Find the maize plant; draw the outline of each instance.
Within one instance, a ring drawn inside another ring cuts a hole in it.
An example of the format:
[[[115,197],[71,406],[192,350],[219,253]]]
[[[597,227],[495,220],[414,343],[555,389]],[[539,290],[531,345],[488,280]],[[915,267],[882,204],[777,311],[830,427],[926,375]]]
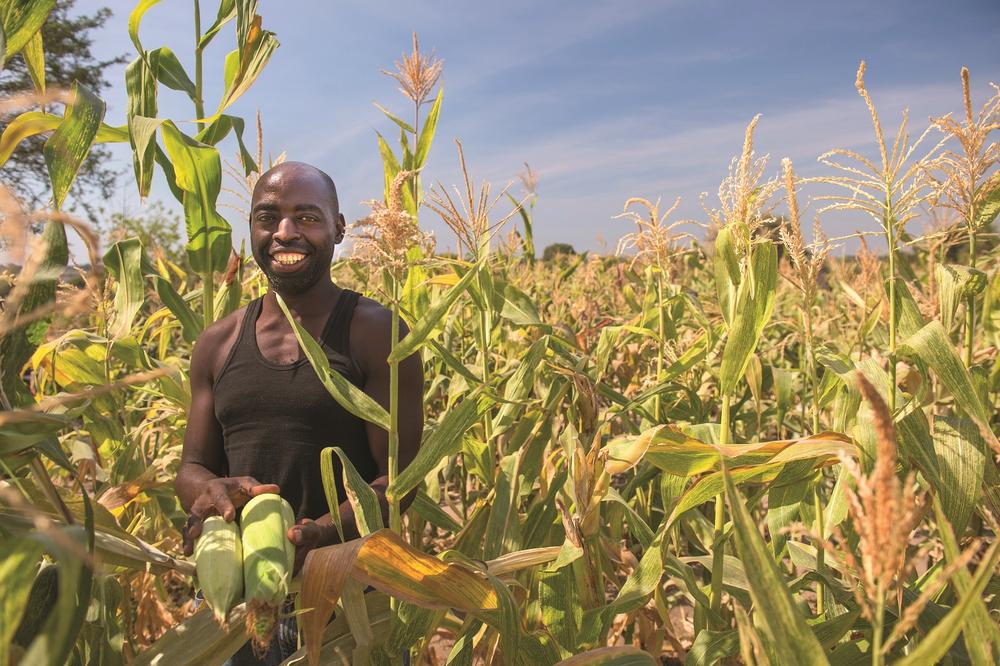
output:
[[[221,214],[222,146],[239,156],[229,175],[244,190],[264,171],[260,131],[256,155],[243,144],[244,121],[228,109],[255,81],[279,44],[252,0],[220,0],[213,23],[204,30],[197,0],[194,72],[190,76],[169,47],[143,44],[139,27],[157,3],[140,1],[130,16],[128,38],[138,52],[126,72],[126,117],[109,122],[103,101],[82,86],[60,93],[61,116],[28,92],[0,138],[0,162],[25,135],[48,134],[44,150],[52,182],[52,209],[29,211],[0,189],[4,239],[24,258],[0,313],[0,663],[222,664],[251,639],[261,649],[294,598],[300,650],[286,663],[469,664],[995,664],[1000,657],[997,518],[1000,514],[1000,244],[993,242],[1000,203],[1000,95],[973,111],[968,70],[955,79],[964,118],[939,117],[912,142],[905,126],[887,142],[861,65],[857,71],[858,113],[872,120],[876,161],[840,148],[821,156],[821,174],[804,180],[787,159],[777,180],[754,150],[754,117],[714,199],[706,202],[708,238],[694,237],[657,201],[624,197],[620,253],[535,259],[532,235],[546,221],[534,211],[536,177],[529,170],[526,200],[475,182],[460,142],[457,155],[464,181],[453,189],[422,174],[442,110],[441,62],[414,46],[392,73],[412,106],[413,122],[382,109],[401,134],[398,152],[378,133],[385,180],[354,230],[358,252],[333,262],[333,280],[391,306],[395,333],[390,365],[419,351],[424,367],[425,436],[414,461],[400,470],[390,444],[389,524],[385,526],[375,495],[332,437],[319,459],[330,509],[350,503],[361,538],[314,550],[293,579],[289,506],[276,496],[260,496],[245,507],[239,524],[209,520],[192,562],[181,556],[184,516],[173,490],[190,399],[189,358],[200,331],[266,290],[263,275],[232,249],[229,221]],[[60,210],[79,166],[94,142],[129,142],[138,193],[148,194],[153,171],[161,171],[184,210],[190,272],[149,255],[138,238],[121,239],[103,253],[90,227]],[[820,210],[865,212],[888,246],[882,257],[864,243],[853,257],[835,251],[842,240],[802,233],[800,203],[815,193],[830,197]],[[327,390],[351,412],[395,434],[398,394],[385,409],[330,368],[316,341],[289,316],[298,343]],[[5,55],[38,63],[41,27],[52,1],[0,2]],[[203,95],[203,55],[210,42],[232,40],[218,103]],[[160,93],[187,96],[199,121],[193,136],[157,113]],[[68,260],[67,232],[79,235],[92,267],[77,286],[56,280]],[[459,251],[438,255],[417,222],[440,216]],[[959,217],[915,238],[913,221],[949,210]],[[524,232],[504,235],[511,220],[519,220]],[[194,604],[196,578],[208,604]],[[416,495],[404,513],[398,499]]]

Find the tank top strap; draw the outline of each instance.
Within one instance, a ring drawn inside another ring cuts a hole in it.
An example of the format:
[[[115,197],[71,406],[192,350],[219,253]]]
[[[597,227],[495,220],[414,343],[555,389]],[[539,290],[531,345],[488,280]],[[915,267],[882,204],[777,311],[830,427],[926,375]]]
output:
[[[350,326],[355,308],[360,296],[358,292],[348,289],[344,289],[335,306],[330,318],[328,328],[323,335],[324,339],[331,348],[346,357],[350,357]]]
[[[214,381],[214,385],[218,382],[232,363],[234,358],[241,353],[241,348],[247,344],[255,344],[255,338],[253,334],[252,328],[255,324],[262,306],[263,297],[259,297],[249,302],[244,313],[236,340],[229,351],[225,360],[217,376]]]

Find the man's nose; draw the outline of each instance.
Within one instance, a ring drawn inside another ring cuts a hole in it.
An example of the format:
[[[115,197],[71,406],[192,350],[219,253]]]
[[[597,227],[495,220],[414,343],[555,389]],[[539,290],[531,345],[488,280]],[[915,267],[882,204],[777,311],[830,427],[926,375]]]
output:
[[[295,221],[293,217],[288,216],[281,219],[272,237],[280,242],[285,242],[299,238],[300,235]]]

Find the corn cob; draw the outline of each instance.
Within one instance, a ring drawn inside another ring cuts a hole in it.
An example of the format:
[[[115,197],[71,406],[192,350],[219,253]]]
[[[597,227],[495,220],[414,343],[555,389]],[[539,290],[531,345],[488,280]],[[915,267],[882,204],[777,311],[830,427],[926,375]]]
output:
[[[228,612],[242,599],[243,587],[242,544],[239,529],[235,522],[226,522],[221,516],[211,516],[204,521],[202,532],[195,546],[195,560],[198,577],[205,599],[211,608],[217,621],[223,627],[227,626]]]
[[[278,613],[288,593],[288,584],[291,578],[294,559],[294,547],[287,537],[287,531],[294,523],[294,515],[289,503],[276,494],[264,494],[251,499],[243,509],[241,519],[243,550],[243,566],[247,607],[247,628],[253,639],[254,649],[259,653],[266,652],[276,627]]]

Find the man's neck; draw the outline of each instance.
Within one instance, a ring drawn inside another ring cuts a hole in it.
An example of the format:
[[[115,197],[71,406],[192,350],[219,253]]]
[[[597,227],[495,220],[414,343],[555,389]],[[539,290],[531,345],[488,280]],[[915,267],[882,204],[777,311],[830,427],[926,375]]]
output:
[[[291,313],[299,320],[308,319],[314,316],[328,313],[332,302],[342,289],[334,284],[330,278],[320,280],[304,291],[292,293],[275,292],[273,287],[264,295],[264,303],[266,307],[273,307],[275,311],[280,311],[275,294],[279,293]]]

